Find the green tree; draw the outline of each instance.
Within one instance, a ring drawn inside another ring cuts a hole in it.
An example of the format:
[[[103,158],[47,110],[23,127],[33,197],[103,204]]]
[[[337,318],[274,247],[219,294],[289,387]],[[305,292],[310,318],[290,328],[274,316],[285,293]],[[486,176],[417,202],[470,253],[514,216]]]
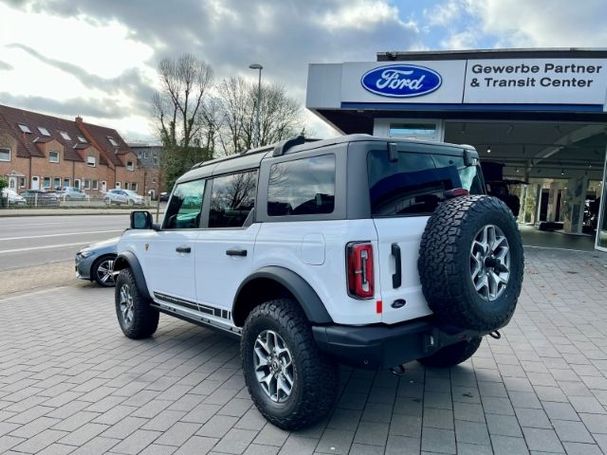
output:
[[[4,188],[8,187],[8,181],[5,177],[1,176],[0,177],[0,207],[4,207],[6,206],[6,202],[3,193]]]

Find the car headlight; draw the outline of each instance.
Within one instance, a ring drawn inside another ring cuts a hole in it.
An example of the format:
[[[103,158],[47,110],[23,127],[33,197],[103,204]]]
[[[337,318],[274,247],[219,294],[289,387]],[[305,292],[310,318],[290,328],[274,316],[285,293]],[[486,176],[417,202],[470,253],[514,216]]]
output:
[[[84,250],[80,250],[78,254],[82,257],[85,258],[89,257],[89,256],[93,255],[93,251],[89,249],[82,249]]]

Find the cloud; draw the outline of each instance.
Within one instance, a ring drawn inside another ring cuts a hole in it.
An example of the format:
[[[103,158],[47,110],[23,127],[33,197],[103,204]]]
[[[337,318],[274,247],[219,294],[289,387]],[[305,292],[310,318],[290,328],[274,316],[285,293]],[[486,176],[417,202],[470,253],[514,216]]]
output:
[[[604,21],[607,16],[607,3],[603,0],[587,0],[582,3],[569,0],[445,0],[424,11],[423,15],[431,32],[435,34],[442,33],[444,37],[439,40],[441,47],[457,49],[476,47],[566,47],[603,47],[607,39],[607,29],[604,25]]]
[[[14,69],[13,66],[5,62],[1,61],[0,62],[0,70],[4,70],[9,71]]]
[[[158,61],[165,56],[174,56],[186,52],[193,53],[213,66],[220,77],[238,73],[254,76],[247,68],[254,61],[264,64],[264,78],[283,83],[294,90],[302,101],[308,62],[374,59],[376,51],[390,49],[406,49],[416,44],[419,35],[414,25],[400,20],[398,9],[383,0],[310,0],[306,2],[288,2],[280,0],[251,1],[247,0],[182,0],[177,8],[172,2],[157,0],[146,2],[145,7],[139,2],[126,1],[104,2],[96,0],[34,0],[22,3],[22,7],[59,15],[88,17],[100,22],[118,21],[128,27],[131,38],[146,43],[155,49],[154,61]]]
[[[603,0],[586,0],[582,3],[569,0],[537,0],[533,1],[521,0],[468,0],[468,11],[477,18],[479,27],[484,33],[495,35],[501,44],[511,46],[590,47],[603,46],[607,40],[607,30],[604,24],[607,17],[607,3]]]
[[[89,73],[84,69],[71,63],[56,59],[49,58],[32,48],[22,44],[15,43],[5,46],[8,48],[19,49],[34,57],[44,63],[58,69],[75,77],[85,86],[91,89],[96,89],[108,95],[114,96],[126,95],[133,100],[132,108],[135,113],[142,114],[148,114],[150,109],[150,101],[152,97],[153,90],[137,68],[131,68],[125,71],[119,76],[115,78],[103,78],[97,75]]]
[[[4,104],[28,110],[39,111],[73,119],[77,115],[82,115],[83,117],[110,118],[118,119],[124,116],[124,109],[120,106],[110,99],[101,100],[84,98],[74,98],[63,101],[54,100],[54,99],[36,96],[27,96],[15,95],[5,92],[0,92],[0,104]]]

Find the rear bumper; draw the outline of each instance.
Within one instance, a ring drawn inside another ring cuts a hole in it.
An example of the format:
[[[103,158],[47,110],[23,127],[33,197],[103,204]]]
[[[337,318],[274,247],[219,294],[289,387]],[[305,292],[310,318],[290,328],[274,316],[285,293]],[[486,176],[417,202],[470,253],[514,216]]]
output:
[[[313,335],[320,349],[340,362],[356,367],[374,369],[395,367],[404,363],[431,355],[439,349],[457,342],[487,334],[474,331],[465,331],[451,327],[439,327],[431,318],[425,318],[394,325],[356,326],[334,325],[312,327]]]

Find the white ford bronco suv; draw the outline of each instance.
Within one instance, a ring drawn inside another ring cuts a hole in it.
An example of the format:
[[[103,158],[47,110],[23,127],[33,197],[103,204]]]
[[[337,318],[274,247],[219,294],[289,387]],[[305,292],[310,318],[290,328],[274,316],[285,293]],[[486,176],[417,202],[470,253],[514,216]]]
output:
[[[467,360],[478,348],[484,335],[497,336],[513,315],[521,288],[523,273],[523,250],[515,219],[503,201],[486,195],[477,152],[469,146],[353,135],[309,142],[301,137],[197,165],[176,181],[161,225],[154,224],[150,212],[132,211],[131,228],[124,233],[117,248],[115,304],[119,323],[126,337],[137,339],[153,336],[162,313],[239,337],[245,382],[256,406],[269,421],[284,429],[300,428],[321,419],[331,410],[338,391],[338,362],[364,368],[396,368],[415,359],[428,366],[449,367]]]

